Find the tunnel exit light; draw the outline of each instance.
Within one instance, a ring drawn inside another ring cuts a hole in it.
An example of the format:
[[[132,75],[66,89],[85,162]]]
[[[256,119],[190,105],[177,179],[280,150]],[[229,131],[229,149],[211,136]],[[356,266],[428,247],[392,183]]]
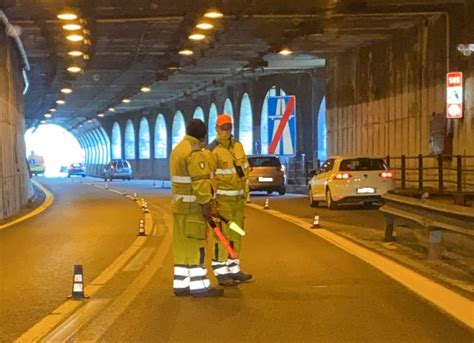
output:
[[[463,76],[462,72],[448,72],[446,82],[447,82],[446,105],[446,115],[448,119],[459,119],[463,117]]]

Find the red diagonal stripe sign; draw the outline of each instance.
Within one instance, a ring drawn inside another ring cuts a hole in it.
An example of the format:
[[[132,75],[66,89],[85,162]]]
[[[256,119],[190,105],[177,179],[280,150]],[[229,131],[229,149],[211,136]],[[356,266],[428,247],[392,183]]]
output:
[[[293,112],[295,105],[295,96],[290,96],[290,98],[278,127],[274,137],[270,145],[269,150],[269,154],[274,154],[277,145],[281,138],[284,129],[287,124],[291,114]]]

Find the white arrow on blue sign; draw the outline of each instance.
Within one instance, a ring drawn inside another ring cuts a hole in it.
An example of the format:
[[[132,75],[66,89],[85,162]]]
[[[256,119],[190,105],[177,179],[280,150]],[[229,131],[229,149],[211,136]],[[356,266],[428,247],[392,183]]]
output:
[[[295,156],[296,152],[296,96],[270,96],[268,99],[268,142],[270,142],[268,150],[269,154],[272,154],[280,156]]]

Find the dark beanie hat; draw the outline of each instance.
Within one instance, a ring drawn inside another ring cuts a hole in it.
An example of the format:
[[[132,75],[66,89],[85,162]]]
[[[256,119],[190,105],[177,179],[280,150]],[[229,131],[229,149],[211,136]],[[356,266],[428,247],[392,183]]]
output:
[[[198,139],[201,139],[205,137],[207,133],[207,129],[205,124],[202,120],[198,119],[192,119],[187,123],[186,130],[187,135],[189,135]]]

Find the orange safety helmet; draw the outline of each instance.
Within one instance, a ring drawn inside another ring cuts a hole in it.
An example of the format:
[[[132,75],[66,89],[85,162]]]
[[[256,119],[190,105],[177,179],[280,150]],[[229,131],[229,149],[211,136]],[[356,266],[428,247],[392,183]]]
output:
[[[216,126],[220,127],[226,124],[231,124],[232,126],[232,117],[229,115],[225,113],[224,113],[217,115],[217,119]]]

